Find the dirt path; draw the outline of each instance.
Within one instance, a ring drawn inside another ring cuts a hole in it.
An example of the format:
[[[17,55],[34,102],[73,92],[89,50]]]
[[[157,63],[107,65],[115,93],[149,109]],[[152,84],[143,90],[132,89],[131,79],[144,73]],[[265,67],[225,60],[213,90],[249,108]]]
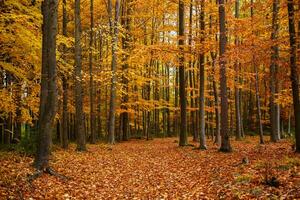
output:
[[[219,153],[216,146],[209,142],[209,151],[200,151],[190,147],[179,148],[175,142],[176,138],[156,139],[150,141],[139,140],[121,143],[111,147],[103,144],[93,145],[88,146],[89,151],[85,153],[74,152],[74,145],[67,152],[59,149],[54,152],[51,162],[53,168],[63,174],[72,178],[68,181],[62,181],[55,177],[44,175],[30,185],[26,180],[26,175],[34,170],[30,166],[33,158],[23,157],[14,153],[0,152],[0,200],[9,198],[16,199],[24,198],[41,199],[201,199],[256,198],[277,197],[296,198],[296,193],[300,199],[300,157],[293,154],[289,143],[285,141],[275,144],[269,144],[262,146],[257,145],[257,137],[240,142],[233,142],[234,152],[229,154]],[[280,184],[279,188],[267,186],[263,184],[266,168],[266,163],[270,163],[270,176],[274,176],[278,179]],[[250,164],[242,164],[242,159],[247,157]]]

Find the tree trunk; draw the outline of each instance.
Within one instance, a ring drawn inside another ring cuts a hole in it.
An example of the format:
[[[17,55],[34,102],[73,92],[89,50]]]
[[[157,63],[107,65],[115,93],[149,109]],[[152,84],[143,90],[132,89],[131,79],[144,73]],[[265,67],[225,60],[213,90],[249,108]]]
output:
[[[221,93],[220,91],[221,99],[221,144],[220,151],[227,152],[228,152],[232,151],[228,131],[228,109],[227,88],[226,67],[226,63],[224,55],[226,51],[226,29],[225,25],[226,21],[225,16],[225,5],[224,0],[219,0],[219,16],[220,36],[220,40],[219,44],[220,52],[220,87]]]
[[[204,52],[201,52],[199,60],[200,70],[200,115],[200,144],[199,148],[204,150],[207,149],[206,143],[205,132],[205,87],[205,65],[204,60],[205,62],[205,56]],[[201,3],[200,22],[201,36],[201,42],[203,46],[205,37],[204,33],[205,29],[205,21],[204,16],[205,18],[204,5],[204,0],[202,0]]]
[[[78,151],[85,151],[86,149],[86,140],[85,135],[84,118],[83,107],[83,103],[82,76],[82,68],[81,45],[81,28],[80,7],[80,0],[75,0],[75,54],[75,65],[74,72],[75,78],[74,76],[75,82],[75,108],[76,112],[75,116],[76,118],[75,120],[76,126],[77,148]]]
[[[13,139],[13,143],[19,143],[21,140],[21,133],[22,123],[21,119],[22,115],[21,111],[22,103],[22,90],[21,83],[18,83],[16,93],[16,101],[17,105],[16,114],[16,128],[14,132]]]
[[[289,26],[290,46],[290,61],[291,75],[291,79],[293,98],[294,109],[295,125],[295,131],[296,151],[298,153],[300,153],[300,105],[299,92],[298,79],[297,62],[296,64],[297,59],[296,54],[297,56],[297,46],[295,29],[295,25],[294,8],[293,0],[287,0],[288,4],[288,8]]]
[[[128,133],[129,127],[128,129],[129,119],[129,115],[127,111],[128,109],[126,104],[127,104],[129,99],[128,94],[128,83],[129,81],[127,77],[128,69],[128,56],[130,53],[131,32],[131,25],[132,5],[131,0],[127,0],[123,2],[127,5],[122,7],[125,13],[123,15],[124,19],[122,21],[122,25],[126,27],[125,28],[126,32],[122,42],[123,42],[123,49],[127,54],[124,56],[123,61],[124,63],[122,67],[123,71],[124,74],[122,75],[123,89],[125,93],[122,98],[122,109],[126,110],[126,111],[121,113],[122,127],[122,131],[123,135],[122,140],[127,142],[128,138]],[[125,19],[126,16],[126,21]]]
[[[214,77],[213,81],[213,85],[214,103],[215,110],[216,126],[216,130],[215,139],[214,143],[219,144],[221,143],[220,123],[220,115],[219,102],[219,98],[217,88],[217,84]],[[216,55],[216,54],[212,52],[211,51],[212,65],[213,72],[215,75]]]
[[[54,121],[56,113],[57,96],[56,85],[56,45],[57,23],[57,7],[58,3],[57,0],[45,0],[42,4],[43,23],[42,34],[42,63],[41,86],[40,100],[39,121],[38,134],[37,153],[35,159],[35,167],[39,170],[43,170],[49,167],[49,157],[50,153],[51,135],[54,127]]]
[[[257,122],[259,130],[260,140],[260,144],[264,144],[263,133],[262,119],[261,114],[260,98],[259,91],[259,83],[258,68],[256,62],[256,58],[254,53],[252,56],[252,65],[254,66],[255,76],[255,87],[256,97],[257,115]],[[252,27],[254,26],[253,21],[254,11],[253,4],[253,0],[251,0],[251,19]],[[254,44],[252,44],[252,45],[254,49]],[[254,34],[253,32],[252,30],[252,34]]]
[[[112,0],[108,0],[108,12],[109,16],[110,32],[112,39],[112,55],[111,68],[112,72],[111,85],[110,106],[109,111],[109,115],[108,136],[108,143],[110,144],[114,144],[115,142],[115,122],[116,102],[116,81],[117,61],[117,56],[118,36],[119,31],[118,27],[120,11],[120,0],[117,0],[115,4],[115,17],[113,20],[112,11]]]
[[[259,91],[259,81],[257,65],[255,63],[255,58],[253,58],[253,62],[255,70],[255,84],[256,98],[257,114],[257,122],[259,130],[260,140],[260,144],[264,144],[263,133],[262,119],[261,114],[260,98]]]
[[[93,145],[96,141],[96,129],[95,125],[96,117],[95,119],[94,100],[94,91],[93,68],[93,40],[94,34],[93,30],[94,26],[94,8],[93,6],[94,0],[90,0],[90,32],[89,51],[89,67],[90,85],[90,108],[90,127],[91,139],[90,141]]]
[[[235,99],[236,123],[236,140],[240,140],[241,138],[241,116],[240,107],[239,102],[240,104],[239,96],[240,98],[238,85],[239,83],[239,65],[238,61],[235,61],[234,68],[235,66],[235,89],[234,87],[235,93]],[[239,8],[240,2],[241,1],[237,0],[235,2],[235,18],[239,19]],[[237,36],[235,39],[235,45],[238,46],[239,40]],[[238,48],[237,46],[236,48]]]
[[[275,102],[275,97],[277,92],[276,83],[278,67],[278,63],[279,52],[278,45],[276,41],[278,37],[279,27],[278,20],[279,4],[279,0],[273,0],[273,7],[272,24],[272,28],[271,41],[272,39],[274,45],[271,48],[272,53],[271,57],[270,76],[270,89],[271,93],[270,100],[270,112],[271,132],[271,141],[276,143],[279,139],[279,130],[278,113],[279,111],[278,106]]]
[[[179,146],[185,146],[188,144],[187,135],[187,124],[186,103],[186,98],[185,83],[185,79],[184,58],[184,25],[185,27],[184,18],[184,4],[183,0],[179,0],[179,44],[178,42],[179,48],[179,86],[180,106],[181,119],[180,126],[180,131]]]
[[[62,78],[63,90],[63,104],[62,123],[62,147],[65,149],[69,148],[68,147],[68,123],[67,125],[68,119],[68,106],[67,108],[68,102],[68,87],[67,78],[65,74],[64,73]],[[62,22],[63,24],[62,29],[64,37],[65,36],[67,36],[67,17],[66,0],[63,0],[63,18]],[[66,46],[64,46],[63,49],[63,54],[62,59],[65,59],[66,50]]]

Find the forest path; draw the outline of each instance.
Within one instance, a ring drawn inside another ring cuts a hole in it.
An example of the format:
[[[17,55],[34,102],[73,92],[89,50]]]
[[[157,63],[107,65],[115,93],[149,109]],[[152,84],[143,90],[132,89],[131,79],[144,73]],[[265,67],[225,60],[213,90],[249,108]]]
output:
[[[0,172],[0,199],[6,199],[4,195],[17,198],[50,199],[182,199],[208,199],[236,197],[245,198],[272,197],[269,195],[282,196],[287,195],[294,196],[299,193],[300,179],[300,157],[292,153],[290,143],[286,141],[275,144],[258,145],[258,138],[251,138],[238,142],[233,141],[234,153],[218,153],[218,148],[209,140],[207,151],[196,150],[192,147],[179,148],[175,138],[168,138],[164,139],[155,139],[150,141],[140,140],[134,140],[111,146],[102,144],[88,145],[88,152],[83,153],[74,151],[74,145],[67,151],[57,149],[52,155],[51,166],[60,173],[72,178],[65,182],[53,176],[44,175],[36,180],[30,185],[26,180],[26,175],[34,170],[29,166],[33,159],[10,153],[1,152],[0,161],[1,165]],[[273,168],[271,172],[278,178],[282,186],[278,188],[262,185],[266,162],[270,162]],[[244,157],[249,158],[249,164],[241,164]],[[198,144],[191,142],[194,146]]]

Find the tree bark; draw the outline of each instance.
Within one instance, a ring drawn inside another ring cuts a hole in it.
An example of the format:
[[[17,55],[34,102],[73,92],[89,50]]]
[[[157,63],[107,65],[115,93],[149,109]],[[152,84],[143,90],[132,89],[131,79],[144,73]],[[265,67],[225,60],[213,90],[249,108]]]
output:
[[[67,108],[68,102],[68,88],[67,77],[64,73],[62,78],[63,90],[63,100],[62,127],[62,147],[67,150],[68,146],[68,106]],[[63,23],[62,27],[63,35],[66,36],[67,36],[67,17],[66,0],[63,0],[63,18],[62,23]],[[64,44],[63,49],[63,54],[62,59],[65,59],[66,50],[66,46]]]
[[[290,49],[290,57],[291,79],[293,98],[294,111],[295,123],[295,130],[296,152],[300,154],[300,105],[299,92],[299,88],[298,84],[299,82],[298,77],[297,62],[296,64],[297,59],[296,54],[297,56],[297,45],[295,29],[294,5],[293,0],[287,0],[288,6],[289,27]]]
[[[180,129],[179,146],[185,146],[188,144],[187,135],[187,124],[186,103],[186,98],[185,83],[185,79],[184,58],[184,25],[185,27],[184,18],[184,4],[183,0],[179,0],[179,43],[178,41],[179,49],[179,86],[180,106],[181,120],[180,125]]]
[[[122,140],[127,142],[128,138],[128,134],[129,126],[128,128],[129,120],[129,115],[127,111],[128,110],[127,105],[129,99],[128,94],[129,90],[128,89],[128,85],[129,81],[127,75],[128,77],[128,67],[129,69],[128,60],[128,56],[130,53],[131,32],[131,25],[132,5],[131,0],[126,0],[124,2],[126,6],[123,6],[124,13],[123,15],[124,19],[122,21],[122,25],[126,27],[125,28],[126,32],[122,42],[123,44],[123,50],[128,54],[124,55],[123,62],[125,63],[123,64],[122,69],[124,74],[122,75],[123,89],[125,93],[122,98],[122,109],[126,110],[126,111],[121,113],[122,127],[122,131],[123,135]]]
[[[258,68],[256,62],[255,63],[256,59],[255,54],[253,54],[252,57],[252,65],[254,66],[255,76],[255,89],[256,97],[257,115],[257,123],[259,131],[260,140],[260,144],[264,144],[263,131],[262,120],[261,109],[260,102],[259,85],[259,81]],[[254,11],[253,4],[253,0],[251,0],[251,19],[252,29],[254,25],[253,23]],[[254,45],[252,42],[252,46],[254,52]],[[252,33],[253,34],[254,34],[253,30]]]
[[[241,138],[241,116],[240,107],[239,102],[240,104],[239,96],[240,98],[238,85],[239,83],[239,65],[238,61],[235,61],[234,68],[235,66],[235,89],[234,87],[235,93],[235,99],[236,123],[236,140],[240,140]],[[240,2],[241,1],[237,0],[235,2],[235,18],[238,19],[239,17],[239,10]],[[239,40],[237,36],[236,35],[235,41],[235,45],[238,46]]]
[[[110,144],[114,144],[115,142],[115,121],[116,101],[116,81],[117,61],[117,57],[118,39],[118,35],[119,31],[118,26],[120,11],[120,0],[116,0],[115,7],[115,17],[113,20],[112,11],[112,0],[108,0],[108,10],[110,29],[110,33],[112,37],[112,45],[111,49],[112,53],[111,70],[112,71],[111,86],[110,102],[109,115],[108,136],[108,143]]]
[[[271,41],[272,39],[274,45],[271,48],[272,53],[271,57],[270,76],[270,90],[271,94],[270,99],[270,112],[271,132],[271,142],[275,142],[279,141],[279,129],[278,114],[279,110],[278,106],[275,102],[275,98],[277,91],[277,87],[276,80],[277,78],[278,64],[279,51],[278,46],[276,41],[278,37],[279,27],[278,20],[279,4],[279,0],[273,0],[273,7],[272,24],[272,28]]]
[[[42,32],[42,64],[41,85],[40,102],[39,119],[38,134],[37,153],[35,159],[35,167],[39,170],[43,170],[49,167],[49,158],[50,152],[51,136],[54,126],[54,122],[56,111],[57,98],[56,83],[56,45],[57,23],[57,7],[58,3],[57,0],[45,0],[42,4],[43,23]]]
[[[94,31],[93,32],[94,24],[94,0],[90,0],[90,32],[89,51],[89,63],[90,89],[90,113],[90,127],[91,139],[90,141],[92,144],[96,143],[96,126],[95,122],[96,120],[94,106],[94,89],[93,70],[93,49]]]
[[[216,130],[215,139],[214,143],[219,144],[221,143],[220,123],[220,116],[219,101],[219,97],[218,93],[217,84],[214,77],[213,81],[213,85],[214,103],[215,110],[216,126]],[[215,75],[216,61],[216,54],[212,52],[211,51],[212,64],[213,72]]]
[[[204,60],[205,62],[205,56],[204,52],[201,52],[200,55],[199,59],[200,75],[200,119],[200,144],[199,148],[203,150],[206,150],[207,148],[206,144],[205,131],[205,65]],[[200,38],[202,45],[204,45],[205,35],[204,30],[205,32],[205,21],[204,16],[205,18],[204,5],[204,0],[202,0],[201,3],[200,22],[200,26],[201,34]]]
[[[79,151],[86,151],[86,143],[85,132],[84,121],[83,104],[83,100],[82,79],[82,59],[81,50],[82,52],[81,45],[81,27],[80,6],[80,0],[75,0],[75,10],[74,8],[75,14],[75,61],[74,76],[75,82],[75,108],[76,112],[75,117],[76,117],[75,121],[76,125],[77,149]]]
[[[226,29],[225,25],[226,21],[225,14],[225,5],[224,0],[219,0],[219,15],[220,37],[219,45],[220,57],[220,87],[221,93],[220,91],[221,99],[221,144],[220,151],[227,152],[228,152],[232,151],[228,131],[228,109],[227,88],[226,67],[226,59],[224,53],[225,55],[226,49]]]

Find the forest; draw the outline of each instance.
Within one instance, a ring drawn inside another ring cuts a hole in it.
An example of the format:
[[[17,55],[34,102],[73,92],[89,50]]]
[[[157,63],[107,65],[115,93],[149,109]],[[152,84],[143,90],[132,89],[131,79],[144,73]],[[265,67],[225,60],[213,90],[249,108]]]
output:
[[[206,199],[300,199],[300,0],[0,0],[0,142],[0,199]]]

